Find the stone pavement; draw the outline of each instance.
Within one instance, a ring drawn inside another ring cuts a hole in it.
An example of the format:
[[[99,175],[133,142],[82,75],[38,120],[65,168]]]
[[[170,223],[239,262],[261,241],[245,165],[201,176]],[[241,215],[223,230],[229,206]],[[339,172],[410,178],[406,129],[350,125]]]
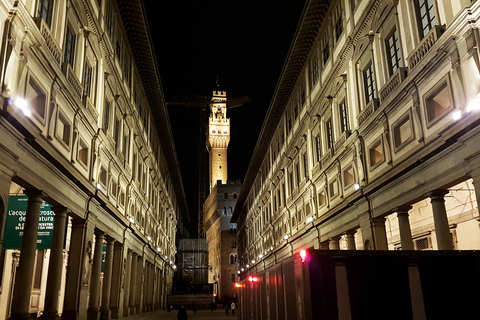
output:
[[[197,314],[193,314],[192,310],[187,311],[188,316],[188,320],[208,320],[212,319],[219,320],[231,320],[238,319],[237,314],[234,316],[231,315],[231,309],[228,316],[225,315],[224,309],[219,308],[213,313],[209,310],[201,310],[197,311]],[[154,311],[135,315],[123,318],[125,320],[177,320],[177,316],[178,310],[172,310],[171,312],[163,311]]]

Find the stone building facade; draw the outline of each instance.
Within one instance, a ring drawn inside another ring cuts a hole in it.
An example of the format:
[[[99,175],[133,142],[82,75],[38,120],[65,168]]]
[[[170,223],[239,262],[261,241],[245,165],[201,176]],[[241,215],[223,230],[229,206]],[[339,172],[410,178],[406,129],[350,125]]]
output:
[[[209,169],[210,175],[210,193],[204,204],[204,227],[209,250],[209,283],[214,283],[214,291],[220,301],[227,301],[235,298],[234,283],[237,270],[237,250],[236,225],[230,222],[242,185],[240,180],[234,181],[228,180],[227,161],[227,150],[230,137],[230,121],[227,117],[227,97],[225,91],[214,91],[211,104],[207,140],[207,147],[209,151],[210,163]]]
[[[480,197],[479,143],[480,139],[480,65],[479,44],[480,2],[468,0],[449,1],[405,0],[338,0],[332,1],[312,0],[307,3],[268,112],[250,164],[232,221],[237,222],[239,230],[239,267],[248,274],[274,266],[302,249],[391,250],[471,250],[480,248],[478,201]]]
[[[2,109],[0,113],[0,223],[2,246],[0,265],[0,319],[23,319],[30,315],[52,320],[58,316],[66,319],[97,319],[100,314],[105,318],[121,318],[132,314],[165,307],[166,295],[171,289],[176,250],[175,245],[176,234],[189,219],[160,79],[155,62],[142,1],[88,0],[32,0],[11,1],[0,1],[0,73]],[[37,235],[46,234],[44,222],[54,220],[50,247],[36,251]],[[24,228],[19,247],[4,247],[18,228]],[[26,199],[25,209],[10,209],[18,194]],[[41,208],[46,205],[51,206],[50,217],[42,217]],[[8,228],[12,216],[19,216],[17,225]]]

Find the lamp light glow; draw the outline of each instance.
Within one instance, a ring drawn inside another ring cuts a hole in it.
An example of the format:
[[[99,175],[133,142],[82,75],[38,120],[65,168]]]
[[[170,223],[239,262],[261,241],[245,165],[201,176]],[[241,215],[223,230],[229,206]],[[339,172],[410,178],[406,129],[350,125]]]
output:
[[[255,260],[252,260],[252,265],[255,264]]]
[[[151,237],[149,235],[147,238],[148,241],[151,241]]]
[[[249,264],[248,265],[247,263],[246,268],[249,268]]]
[[[131,216],[129,219],[130,223],[134,223],[134,220]]]
[[[461,119],[462,115],[461,111],[459,110],[457,110],[453,112],[452,115],[453,120],[457,121],[457,120]]]
[[[306,250],[304,249],[303,248],[300,252],[300,257],[301,255],[302,262],[305,262],[305,260],[307,256]]]
[[[263,254],[260,254],[259,257],[259,259],[262,259],[263,258]]]
[[[285,240],[288,240],[288,237],[290,236],[286,235],[282,238]]]
[[[308,223],[311,223],[313,221],[313,217],[310,217],[306,219],[307,224]]]
[[[356,183],[353,185],[355,190],[359,190],[360,189],[360,185],[357,183]]]
[[[242,273],[244,270],[244,268],[241,268]]]

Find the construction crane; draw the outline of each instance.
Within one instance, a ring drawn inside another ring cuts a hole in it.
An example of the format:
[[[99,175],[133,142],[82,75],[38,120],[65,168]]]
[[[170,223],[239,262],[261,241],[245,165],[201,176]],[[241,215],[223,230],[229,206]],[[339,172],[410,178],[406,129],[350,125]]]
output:
[[[209,190],[206,177],[208,172],[207,161],[208,157],[206,145],[207,126],[208,122],[209,108],[212,102],[210,97],[195,95],[193,96],[189,96],[179,99],[174,99],[166,104],[169,106],[181,106],[195,108],[199,109],[199,137],[198,141],[199,155],[199,180],[198,217],[198,239],[205,239],[204,220],[204,213],[203,206],[208,195],[206,190]],[[239,107],[251,101],[248,96],[235,97],[227,100],[227,109]]]

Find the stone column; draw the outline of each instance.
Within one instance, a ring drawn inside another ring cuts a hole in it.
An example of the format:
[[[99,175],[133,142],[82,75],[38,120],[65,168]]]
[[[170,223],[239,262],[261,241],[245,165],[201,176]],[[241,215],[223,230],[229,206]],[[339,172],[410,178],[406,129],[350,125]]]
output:
[[[324,242],[320,242],[320,250],[330,250],[330,242],[328,241],[322,241]]]
[[[371,222],[373,230],[375,247],[375,250],[388,250],[388,245],[386,232],[385,227],[385,218],[383,217],[377,217],[379,218],[374,218]]]
[[[119,317],[120,300],[121,286],[122,277],[124,265],[123,260],[123,253],[124,249],[122,243],[115,242],[114,251],[112,273],[112,281],[111,288],[110,301],[111,319],[118,319]]]
[[[136,295],[137,287],[136,289],[137,275],[137,255],[134,251],[132,254],[131,271],[130,283],[129,298],[129,315],[135,314],[135,307]]]
[[[64,303],[62,315],[62,319],[66,320],[77,319],[79,311],[85,309],[86,305],[80,307],[79,304],[81,293],[84,287],[83,285],[88,283],[87,275],[90,267],[90,260],[91,246],[85,246],[87,235],[87,226],[85,220],[77,218],[73,218],[72,222],[72,226],[70,246],[68,261],[68,268],[66,276]]]
[[[54,225],[52,237],[51,251],[48,271],[46,291],[45,304],[44,310],[41,319],[58,319],[58,301],[61,284],[62,275],[63,253],[63,249],[64,245],[67,219],[67,208],[63,207],[52,207],[55,214],[54,221]]]
[[[128,250],[126,264],[125,272],[124,293],[124,301],[123,305],[124,309],[123,313],[124,317],[129,315],[129,308],[130,288],[131,271],[132,255],[132,251]]]
[[[397,212],[397,216],[399,225],[399,230],[402,250],[414,250],[414,247],[412,239],[411,229],[409,221],[409,216],[408,211],[413,207],[409,206],[404,206],[393,209],[394,212]]]
[[[95,245],[93,263],[91,276],[90,283],[90,291],[89,305],[87,313],[87,320],[98,320],[99,305],[100,281],[102,260],[102,256],[103,244],[105,236],[104,232],[96,229],[95,234]]]
[[[137,281],[136,289],[135,304],[135,313],[139,313],[142,312],[142,307],[141,309],[142,304],[143,292],[143,277],[144,273],[143,264],[143,257],[141,256],[137,256],[137,275],[136,273]]]
[[[445,204],[444,195],[448,193],[448,190],[437,190],[427,194],[431,199],[433,214],[436,236],[437,240],[438,250],[454,250],[452,239],[450,233],[448,219],[446,211]]]
[[[112,274],[113,265],[114,245],[115,240],[111,237],[107,237],[106,240],[107,243],[104,267],[103,278],[102,292],[101,312],[101,320],[106,320],[110,319],[110,298],[111,294]]]
[[[471,172],[471,176],[473,180],[473,185],[477,202],[477,210],[479,209],[480,203],[480,169],[478,169]]]
[[[350,230],[345,233],[347,242],[347,250],[356,250],[355,237],[356,230]]]
[[[0,251],[2,248],[5,228],[4,227],[5,225],[9,194],[11,182],[11,177],[13,174],[13,172],[6,173],[1,170],[4,169],[0,164]],[[5,159],[2,159],[2,163],[5,167],[7,164]],[[14,168],[11,165],[10,168]]]
[[[35,263],[37,242],[40,208],[44,194],[38,190],[25,190],[24,192],[28,197],[28,202],[24,226],[24,231],[22,241],[20,257],[13,294],[11,313],[11,319],[27,319],[29,316],[29,311],[34,269]]]
[[[330,250],[340,250],[340,248],[339,241],[341,237],[337,236],[330,238],[329,242],[329,246]]]

